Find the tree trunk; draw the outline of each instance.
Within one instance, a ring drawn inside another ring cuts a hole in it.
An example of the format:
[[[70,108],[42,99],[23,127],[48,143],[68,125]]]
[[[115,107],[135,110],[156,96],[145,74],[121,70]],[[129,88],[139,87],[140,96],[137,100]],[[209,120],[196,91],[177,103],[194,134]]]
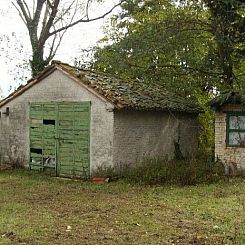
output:
[[[32,60],[30,60],[31,67],[32,71],[32,76],[36,76],[39,73],[48,65],[49,61],[44,59],[44,46],[37,45],[39,44],[35,42],[32,45]]]
[[[40,72],[47,66],[49,62],[54,56],[61,43],[64,33],[70,28],[81,23],[85,23],[102,19],[106,16],[113,12],[114,9],[119,6],[127,0],[121,0],[106,12],[98,16],[99,17],[89,18],[89,14],[88,10],[91,0],[84,1],[86,7],[84,14],[81,14],[81,17],[75,20],[75,16],[79,17],[80,11],[79,9],[80,7],[79,1],[65,1],[63,2],[69,2],[66,4],[61,5],[62,0],[51,0],[53,1],[45,0],[27,1],[25,0],[15,0],[11,2],[17,10],[22,20],[25,24],[29,33],[29,35],[32,47],[32,59],[30,62],[32,70],[32,75],[35,76]],[[47,41],[50,37],[54,37],[52,43],[48,57],[44,60],[44,48]],[[32,4],[30,3],[27,4],[27,2],[32,2]],[[57,42],[54,42],[56,38]]]

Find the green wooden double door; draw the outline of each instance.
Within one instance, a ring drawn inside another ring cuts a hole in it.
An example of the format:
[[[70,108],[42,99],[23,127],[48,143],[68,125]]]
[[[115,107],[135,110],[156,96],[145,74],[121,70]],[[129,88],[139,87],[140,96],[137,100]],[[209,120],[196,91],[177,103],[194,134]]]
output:
[[[90,102],[50,102],[48,103],[30,103],[30,108],[29,112],[30,118],[30,161],[29,166],[31,170],[38,170],[55,174],[57,176],[76,178],[88,178],[90,171],[90,120]]]

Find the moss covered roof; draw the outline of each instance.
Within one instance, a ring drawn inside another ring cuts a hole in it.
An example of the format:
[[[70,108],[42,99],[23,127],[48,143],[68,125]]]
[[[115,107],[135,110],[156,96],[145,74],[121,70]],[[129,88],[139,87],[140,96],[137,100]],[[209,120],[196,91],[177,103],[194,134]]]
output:
[[[66,64],[59,63],[59,66],[63,69],[67,71],[72,75],[79,78],[81,82],[87,85],[93,89],[106,98],[119,108],[129,109],[144,110],[168,110],[173,111],[193,113],[198,113],[202,111],[196,104],[187,102],[184,98],[175,95],[171,93],[166,92],[163,86],[157,84],[147,83],[140,80],[124,80],[117,77],[102,73],[94,72],[73,67]]]
[[[243,92],[227,91],[229,92],[222,93],[211,101],[210,103],[211,107],[218,111],[219,110],[225,105],[228,104],[244,104],[245,106],[245,94],[241,93]]]
[[[22,87],[7,98],[0,102],[0,106],[8,100],[15,96],[16,93],[21,94],[22,90],[26,90],[28,86],[37,82],[52,72],[53,70],[58,69],[63,71],[80,82],[82,84],[93,90],[96,93],[103,97],[114,105],[118,109],[147,110],[154,110],[169,111],[193,113],[200,113],[202,110],[196,104],[188,102],[183,98],[175,95],[166,91],[164,87],[158,84],[147,83],[140,80],[132,80],[134,81],[124,80],[107,74],[94,72],[92,71],[76,68],[67,64],[62,63],[58,61],[53,61],[51,65],[48,67],[35,78],[31,79],[26,85]]]

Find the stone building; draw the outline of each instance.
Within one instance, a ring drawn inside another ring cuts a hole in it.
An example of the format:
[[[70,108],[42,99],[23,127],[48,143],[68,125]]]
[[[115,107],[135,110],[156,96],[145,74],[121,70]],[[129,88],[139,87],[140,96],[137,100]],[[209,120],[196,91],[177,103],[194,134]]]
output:
[[[97,168],[112,166],[118,164],[128,164],[140,161],[147,157],[160,157],[173,158],[177,147],[184,156],[194,154],[197,148],[197,138],[198,128],[197,117],[200,110],[196,105],[188,103],[183,99],[166,92],[162,86],[156,84],[152,85],[139,81],[126,81],[101,73],[96,73],[86,70],[81,70],[57,61],[55,61],[36,77],[28,81],[26,85],[19,88],[9,96],[0,102],[0,162],[20,162],[31,169],[54,172],[57,176],[80,177],[86,177],[92,174]]]
[[[226,168],[228,174],[237,174],[245,170],[245,101],[242,95],[236,92],[231,92],[227,94],[222,94],[212,101],[211,104],[215,111],[215,154],[216,158],[221,160],[225,164]]]

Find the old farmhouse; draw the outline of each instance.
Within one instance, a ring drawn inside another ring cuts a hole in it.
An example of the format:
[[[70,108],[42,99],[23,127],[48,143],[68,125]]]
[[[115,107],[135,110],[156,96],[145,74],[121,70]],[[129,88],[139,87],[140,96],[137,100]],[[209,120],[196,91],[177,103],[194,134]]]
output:
[[[231,93],[222,94],[213,100],[211,104],[215,111],[215,154],[216,158],[220,160],[224,163],[226,167],[227,173],[232,174],[239,174],[245,170],[245,102],[242,95],[236,92],[229,92]]]
[[[197,116],[201,109],[195,105],[188,103],[183,99],[166,92],[162,86],[155,84],[148,84],[141,81],[126,81],[100,73],[96,73],[86,70],[81,70],[58,61],[54,62],[35,78],[31,79],[26,85],[22,86],[9,96],[0,102],[0,162],[19,162],[31,169],[54,172],[57,176],[78,177],[88,177],[98,168],[122,164],[128,164],[140,161],[147,157],[160,157],[173,158],[177,147],[184,156],[195,153],[197,146],[197,135],[198,131]]]

